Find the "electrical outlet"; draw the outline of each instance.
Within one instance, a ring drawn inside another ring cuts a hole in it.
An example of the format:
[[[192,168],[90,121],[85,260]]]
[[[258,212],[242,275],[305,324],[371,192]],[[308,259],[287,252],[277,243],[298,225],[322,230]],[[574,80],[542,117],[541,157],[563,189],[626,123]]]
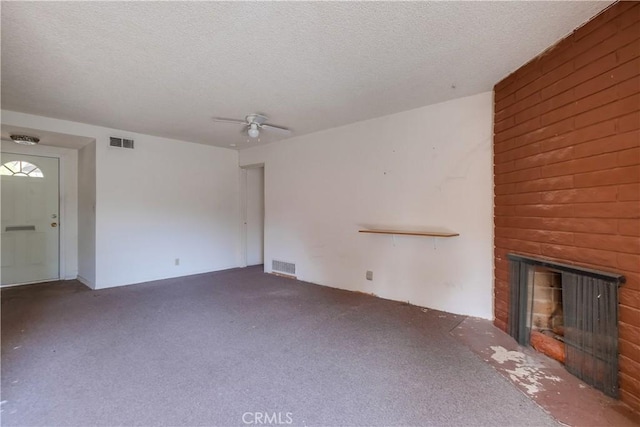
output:
[[[371,271],[366,271],[366,280],[372,281],[373,279],[373,272]]]
[[[175,266],[179,266],[180,264],[180,258],[175,258]]]

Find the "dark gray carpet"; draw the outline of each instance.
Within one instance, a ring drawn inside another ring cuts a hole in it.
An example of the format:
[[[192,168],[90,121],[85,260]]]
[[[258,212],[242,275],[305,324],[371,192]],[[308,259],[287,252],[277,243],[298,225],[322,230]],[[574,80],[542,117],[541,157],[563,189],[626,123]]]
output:
[[[242,425],[246,422],[305,425],[556,425],[542,410],[448,333],[463,317],[263,274],[259,268],[246,268],[92,292],[75,281],[2,290],[2,425]]]

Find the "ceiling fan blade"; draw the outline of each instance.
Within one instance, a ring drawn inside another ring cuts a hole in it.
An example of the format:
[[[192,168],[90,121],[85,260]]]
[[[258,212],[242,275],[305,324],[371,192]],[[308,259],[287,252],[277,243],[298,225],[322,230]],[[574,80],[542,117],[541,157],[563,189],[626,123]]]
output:
[[[247,123],[246,121],[237,119],[231,119],[218,117],[214,117],[211,119],[215,122],[226,123],[239,124],[246,125]]]
[[[292,133],[290,129],[279,126],[268,124],[265,124],[261,125],[261,128],[266,129],[271,131],[275,131],[279,132],[283,134],[287,134],[288,135]]]

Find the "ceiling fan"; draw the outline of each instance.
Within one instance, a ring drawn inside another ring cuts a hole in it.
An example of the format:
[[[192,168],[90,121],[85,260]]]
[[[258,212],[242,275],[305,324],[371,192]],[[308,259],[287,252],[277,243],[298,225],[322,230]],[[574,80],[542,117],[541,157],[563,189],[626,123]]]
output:
[[[243,133],[245,130],[250,138],[257,138],[260,134],[260,130],[275,131],[288,135],[292,134],[290,129],[280,126],[278,126],[267,123],[268,117],[257,113],[253,113],[246,116],[244,120],[223,118],[221,117],[213,117],[214,122],[237,124],[244,126]]]

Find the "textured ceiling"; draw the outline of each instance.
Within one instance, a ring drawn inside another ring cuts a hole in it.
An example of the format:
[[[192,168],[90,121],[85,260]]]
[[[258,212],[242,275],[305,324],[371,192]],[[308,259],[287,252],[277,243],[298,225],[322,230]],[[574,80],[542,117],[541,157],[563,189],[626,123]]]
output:
[[[2,108],[16,111],[225,147],[236,144],[238,149],[257,144],[241,134],[238,126],[212,123],[212,116],[243,118],[247,113],[260,112],[269,116],[274,124],[291,127],[295,136],[490,90],[495,83],[605,8],[611,2],[303,2],[2,2]],[[283,137],[261,134],[261,144]]]

